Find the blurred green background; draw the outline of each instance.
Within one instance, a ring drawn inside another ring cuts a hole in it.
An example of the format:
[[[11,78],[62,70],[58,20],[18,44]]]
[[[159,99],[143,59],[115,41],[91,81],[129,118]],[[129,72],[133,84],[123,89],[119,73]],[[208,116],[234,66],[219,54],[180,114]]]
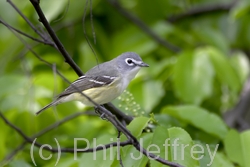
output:
[[[136,129],[140,132],[146,125],[149,120],[142,118],[147,117],[154,121],[154,127],[153,132],[146,134],[138,133],[137,138],[142,137],[150,143],[155,143],[157,138],[170,137],[176,135],[192,145],[197,143],[208,144],[213,150],[216,144],[220,145],[214,160],[211,166],[218,167],[240,166],[245,167],[249,166],[250,146],[250,133],[248,129],[250,123],[249,108],[241,103],[245,99],[247,104],[249,99],[242,95],[250,92],[246,87],[249,76],[250,38],[250,0],[237,1],[227,0],[218,1],[214,0],[121,0],[116,3],[111,0],[74,1],[60,0],[41,0],[41,7],[55,32],[71,56],[84,72],[97,64],[111,59],[126,51],[137,52],[150,67],[142,69],[123,95],[114,101],[114,105],[131,116],[142,116],[131,123],[142,125],[128,127],[133,133]],[[39,116],[35,116],[35,112],[50,102],[54,96],[64,90],[68,85],[51,67],[39,60],[37,56],[49,62],[69,80],[74,81],[78,77],[56,49],[25,37],[1,23],[0,33],[0,112],[12,123],[22,130],[26,135],[31,136],[37,133],[46,127],[74,113],[86,110],[94,112],[92,108],[86,108],[77,102],[69,102],[47,110]],[[111,137],[115,138],[117,133],[112,125],[96,116],[88,115],[82,115],[55,128],[37,139],[41,143],[49,143],[56,148],[55,137],[59,142],[61,147],[74,148],[74,139],[83,137],[90,140],[97,137],[98,143],[104,144],[109,143]],[[11,153],[23,143],[24,139],[0,119],[0,157],[1,165],[12,166],[33,166],[30,156],[30,144],[25,145],[10,157]],[[21,31],[37,39],[41,39],[7,1],[0,1],[0,20]],[[101,158],[96,161],[90,158],[92,153],[78,154],[78,158],[75,162],[71,153],[63,153],[57,166],[119,166],[119,162],[115,160],[106,161]],[[34,9],[29,1],[12,0],[19,9],[45,37],[49,38]],[[144,158],[138,161],[134,161],[128,158],[130,152],[137,152],[130,147],[122,152],[124,166],[162,166],[160,163]],[[185,160],[180,160],[174,161],[186,166],[206,166],[210,161],[209,156],[206,152],[203,159],[195,160],[186,155]],[[55,166],[56,156],[47,161],[39,158],[39,148],[34,148],[34,155],[38,166]],[[237,117],[238,122],[233,124],[225,123]],[[96,54],[93,53],[86,38],[88,38]],[[51,153],[44,150],[44,156],[48,157]],[[84,20],[83,18],[85,9],[87,14]],[[37,55],[32,54],[30,47]],[[148,31],[154,34],[153,38]],[[170,48],[165,44],[170,43]],[[84,141],[81,146],[85,146]]]

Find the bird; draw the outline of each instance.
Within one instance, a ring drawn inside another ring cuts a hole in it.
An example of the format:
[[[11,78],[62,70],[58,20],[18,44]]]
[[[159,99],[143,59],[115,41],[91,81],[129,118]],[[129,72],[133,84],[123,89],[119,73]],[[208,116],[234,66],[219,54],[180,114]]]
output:
[[[50,103],[35,113],[37,115],[39,114],[51,106],[55,106],[61,103],[72,101],[78,101],[82,102],[85,106],[95,106],[94,102],[95,104],[101,105],[110,102],[122,94],[127,87],[130,82],[136,75],[142,67],[149,67],[149,65],[143,62],[140,56],[133,52],[126,52],[109,61],[99,64],[87,71],[85,75],[81,76],[76,80],[72,83],[63,92],[56,96],[55,100]],[[91,101],[88,99],[90,97]]]

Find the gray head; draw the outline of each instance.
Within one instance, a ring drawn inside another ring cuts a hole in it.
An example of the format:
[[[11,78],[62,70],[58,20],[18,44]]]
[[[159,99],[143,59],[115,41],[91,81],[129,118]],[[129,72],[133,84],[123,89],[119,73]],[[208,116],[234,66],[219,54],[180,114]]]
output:
[[[145,63],[144,63],[139,55],[133,52],[125,52],[112,60],[98,65],[89,70],[86,74],[87,75],[95,76],[106,75],[115,76],[119,75],[123,75],[123,77],[125,77],[131,80],[137,73],[139,71],[140,67],[150,67]],[[116,72],[120,71],[119,72],[119,73]]]
[[[119,69],[120,68],[124,73],[125,71],[123,70],[129,71],[136,68],[137,69],[139,69],[141,67],[149,67],[149,65],[143,62],[140,56],[137,54],[133,52],[126,52],[124,53],[123,53],[113,60],[116,62],[116,63]]]
[[[115,65],[116,64],[118,69],[122,75],[126,76],[128,80],[129,80],[133,79],[138,72],[141,67],[149,67],[149,65],[143,62],[140,56],[137,54],[133,52],[126,52],[120,55],[116,58],[111,61],[115,61]]]

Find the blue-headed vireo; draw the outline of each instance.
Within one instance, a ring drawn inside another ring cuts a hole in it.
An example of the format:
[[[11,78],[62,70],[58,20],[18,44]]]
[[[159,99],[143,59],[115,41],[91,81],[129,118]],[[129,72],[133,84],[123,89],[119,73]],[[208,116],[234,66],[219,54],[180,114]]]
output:
[[[131,52],[126,52],[111,60],[112,61],[105,62],[94,67],[88,71],[85,75],[80,77],[70,85],[67,89],[57,96],[57,97],[54,101],[47,105],[36,113],[37,114],[41,113],[44,110],[50,107],[61,103],[70,101],[75,100],[79,101],[88,106],[94,106],[94,104],[81,94],[79,90],[85,95],[90,98],[96,103],[101,105],[109,102],[113,100],[121,94],[125,90],[129,83],[136,75],[141,67],[146,67],[150,66],[143,62],[141,58],[138,54]]]

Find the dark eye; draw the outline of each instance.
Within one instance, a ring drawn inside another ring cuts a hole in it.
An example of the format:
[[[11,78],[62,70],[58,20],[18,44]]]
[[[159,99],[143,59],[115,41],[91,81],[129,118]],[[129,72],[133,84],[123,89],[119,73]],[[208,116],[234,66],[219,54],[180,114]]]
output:
[[[134,62],[130,59],[128,59],[127,62],[129,64],[133,63]]]

